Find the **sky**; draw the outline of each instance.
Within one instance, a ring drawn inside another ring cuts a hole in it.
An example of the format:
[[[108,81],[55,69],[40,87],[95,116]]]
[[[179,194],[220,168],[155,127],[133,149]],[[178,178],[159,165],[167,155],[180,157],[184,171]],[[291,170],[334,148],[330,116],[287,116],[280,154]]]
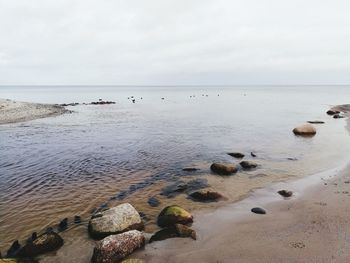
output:
[[[350,84],[350,1],[344,0],[146,0],[0,0],[0,85],[305,85]]]

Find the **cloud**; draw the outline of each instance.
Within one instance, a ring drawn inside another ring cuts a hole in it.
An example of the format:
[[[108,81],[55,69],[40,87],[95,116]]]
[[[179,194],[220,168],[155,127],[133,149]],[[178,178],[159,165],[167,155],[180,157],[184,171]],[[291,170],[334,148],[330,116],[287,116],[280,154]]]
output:
[[[148,1],[124,0],[63,0],[59,1],[45,0],[0,0],[0,84],[108,84],[112,85],[211,84],[350,84],[350,56],[348,50],[350,42],[350,18],[347,13],[350,7],[348,1],[334,0],[285,1],[275,0],[176,0],[152,0]]]

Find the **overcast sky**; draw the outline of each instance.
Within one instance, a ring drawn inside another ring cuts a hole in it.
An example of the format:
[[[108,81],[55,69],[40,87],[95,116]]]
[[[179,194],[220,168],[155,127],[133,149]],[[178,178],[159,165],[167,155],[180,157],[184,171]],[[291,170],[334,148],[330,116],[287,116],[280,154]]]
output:
[[[256,84],[350,84],[350,0],[167,0],[0,0],[0,85],[17,84],[57,84],[158,85],[204,85],[219,84],[223,85]]]

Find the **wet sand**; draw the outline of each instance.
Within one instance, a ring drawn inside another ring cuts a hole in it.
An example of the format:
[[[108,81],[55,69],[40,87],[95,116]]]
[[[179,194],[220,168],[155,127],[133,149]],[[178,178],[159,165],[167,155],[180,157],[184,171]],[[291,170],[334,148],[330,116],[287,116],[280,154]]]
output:
[[[350,166],[341,171],[336,169],[293,182],[280,183],[268,188],[257,190],[247,199],[218,209],[214,211],[205,210],[194,213],[194,223],[192,227],[197,231],[198,241],[178,238],[148,244],[145,249],[133,254],[130,258],[140,258],[148,262],[286,262],[349,262],[350,250],[350,222],[349,218],[350,208]],[[295,194],[289,199],[285,199],[275,192],[282,189],[292,190]],[[256,206],[262,207],[268,211],[266,215],[251,214],[250,209]]]
[[[0,124],[14,123],[21,122],[38,119],[39,118],[43,118],[53,116],[58,116],[69,111],[63,107],[51,104],[42,104],[36,103],[22,102],[14,101],[6,99],[0,99]]]

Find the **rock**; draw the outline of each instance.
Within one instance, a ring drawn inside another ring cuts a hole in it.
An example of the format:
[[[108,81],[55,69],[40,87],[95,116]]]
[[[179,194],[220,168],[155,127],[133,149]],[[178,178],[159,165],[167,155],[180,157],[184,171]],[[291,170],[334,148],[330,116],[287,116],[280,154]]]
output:
[[[345,116],[338,114],[337,114],[333,115],[333,117],[334,119],[345,118]]]
[[[58,228],[58,229],[60,232],[66,230],[68,226],[68,218],[65,218],[59,223]]]
[[[160,205],[160,201],[156,198],[154,197],[152,197],[148,199],[148,204],[152,207],[156,207]]]
[[[120,234],[107,236],[102,240],[97,243],[94,249],[93,254],[91,261],[93,263],[111,263],[118,262],[122,259],[129,255],[134,251],[139,248],[143,247],[145,244],[145,238],[143,234],[139,231],[135,230],[130,231],[126,232]]]
[[[50,232],[52,233],[45,233],[41,235],[39,235],[33,242],[27,243],[23,248],[22,247],[18,253],[18,257],[34,257],[41,254],[59,249],[63,244],[64,242],[60,235],[54,232]]]
[[[296,135],[303,136],[314,136],[316,133],[316,129],[310,124],[307,124],[300,126],[293,129],[293,133]]]
[[[232,156],[232,157],[241,159],[242,158],[246,155],[243,154],[238,152],[231,152],[233,153],[228,153],[228,155]]]
[[[284,197],[290,197],[294,194],[293,193],[292,191],[285,190],[282,190],[278,191],[278,193],[279,194]]]
[[[313,124],[323,124],[326,122],[322,121],[308,121],[308,123]]]
[[[190,167],[188,168],[184,168],[181,170],[188,172],[193,172],[201,169],[195,168]]]
[[[37,233],[35,232],[33,232],[31,236],[27,239],[27,243],[32,242],[37,239]]]
[[[77,224],[81,223],[81,217],[76,215],[75,217],[74,215],[74,223]]]
[[[255,163],[251,161],[243,161],[241,162],[240,163],[241,167],[246,170],[253,169],[257,167],[258,165]]]
[[[197,191],[190,194],[189,195],[192,199],[196,201],[207,202],[214,202],[224,198],[220,193],[213,191],[207,191],[203,190],[201,191]]]
[[[17,254],[19,251],[21,247],[21,245],[20,245],[18,240],[15,240],[12,244],[8,251],[7,252],[6,257],[10,258],[18,256],[17,255]]]
[[[193,222],[193,216],[188,212],[182,208],[178,206],[174,205],[170,206],[168,206],[163,209],[159,215],[157,220],[157,224],[161,227],[164,227],[174,225],[178,223],[181,224],[188,224]]]
[[[149,242],[165,240],[170,238],[179,237],[183,238],[190,237],[195,240],[196,240],[196,232],[192,229],[184,225],[180,224],[176,224],[173,226],[167,227],[155,233],[151,238]]]
[[[206,179],[203,179],[199,178],[197,179],[191,180],[187,182],[181,180],[165,187],[161,190],[161,195],[166,196],[169,198],[171,198],[182,193],[189,193],[196,190],[204,188],[207,188],[209,185]]]
[[[220,175],[230,175],[236,173],[238,170],[236,166],[232,164],[231,164],[213,163],[210,168],[214,173],[216,173]]]
[[[257,207],[254,208],[253,209],[252,207],[251,212],[258,214],[266,214],[266,211],[264,209]]]
[[[144,261],[140,259],[128,259],[121,261],[121,263],[144,263]]]
[[[333,115],[341,113],[339,112],[341,111],[332,110],[328,110],[327,113],[329,115]]]
[[[96,238],[104,237],[108,235],[121,233],[130,230],[143,230],[144,225],[139,214],[133,206],[128,203],[122,204],[101,212],[95,214],[89,222],[89,231],[92,236]]]
[[[257,155],[255,153],[251,152],[251,156],[253,157],[257,157]]]

